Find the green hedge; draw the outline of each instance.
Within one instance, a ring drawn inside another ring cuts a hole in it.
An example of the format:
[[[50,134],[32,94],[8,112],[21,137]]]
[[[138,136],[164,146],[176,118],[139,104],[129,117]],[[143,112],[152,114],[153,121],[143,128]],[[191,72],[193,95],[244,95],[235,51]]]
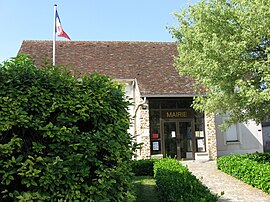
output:
[[[256,161],[260,163],[270,163],[270,154],[269,152],[261,153],[255,152],[257,153],[247,154],[245,155],[248,159]]]
[[[131,143],[131,138],[127,131],[129,127],[129,116],[127,110],[129,103],[125,101],[123,87],[111,81],[108,77],[95,74],[78,78],[69,75],[69,72],[57,67],[53,69],[49,66],[38,69],[28,57],[22,55],[7,62],[0,66],[0,193],[1,201],[127,201],[131,194],[132,176],[130,162],[134,149]]]
[[[217,161],[218,169],[219,169],[224,172],[241,180],[246,183],[258,188],[269,194],[270,194],[270,172],[269,153],[264,154],[256,153],[254,154],[243,154],[231,155],[219,157]]]
[[[155,159],[144,159],[140,160],[135,160],[131,161],[132,172],[136,175],[134,176],[154,176],[154,162],[158,160]]]
[[[157,186],[161,201],[170,202],[194,202],[192,201],[201,202],[213,202],[218,200],[217,196],[211,194],[208,188],[201,183],[197,178],[188,171],[187,167],[183,166],[180,162],[174,159],[166,158],[154,163],[154,175],[156,180]]]

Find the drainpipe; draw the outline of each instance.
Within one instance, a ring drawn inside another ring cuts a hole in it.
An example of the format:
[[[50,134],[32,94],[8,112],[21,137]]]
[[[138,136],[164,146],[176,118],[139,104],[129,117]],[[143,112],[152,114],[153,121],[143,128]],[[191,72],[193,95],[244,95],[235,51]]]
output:
[[[134,114],[132,118],[134,119],[134,136],[138,135],[137,134],[137,121],[136,120],[137,112],[140,106],[144,105],[146,102],[146,97],[144,97],[143,101],[138,104],[137,107],[135,104],[135,110]]]
[[[138,140],[137,131],[137,119],[136,121],[137,117],[136,119],[138,108],[139,110],[139,107],[145,104],[147,100],[146,101],[146,97],[144,97],[142,102],[138,103],[138,105],[136,105],[135,110],[133,117],[134,121],[134,137],[136,137],[136,141],[137,143],[141,140]],[[141,148],[140,150],[140,156],[141,154]]]
[[[142,102],[141,102],[136,106],[135,111],[133,118],[136,118],[137,112],[140,106],[144,105],[146,102],[146,97],[144,97]]]

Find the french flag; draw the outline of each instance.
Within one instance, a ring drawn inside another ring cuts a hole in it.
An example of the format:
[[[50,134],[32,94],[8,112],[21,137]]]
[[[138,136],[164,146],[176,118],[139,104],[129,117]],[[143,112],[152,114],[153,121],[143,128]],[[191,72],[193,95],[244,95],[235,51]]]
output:
[[[57,36],[66,38],[70,40],[71,40],[69,36],[66,34],[61,25],[61,22],[57,11],[56,9],[55,22],[55,31]]]

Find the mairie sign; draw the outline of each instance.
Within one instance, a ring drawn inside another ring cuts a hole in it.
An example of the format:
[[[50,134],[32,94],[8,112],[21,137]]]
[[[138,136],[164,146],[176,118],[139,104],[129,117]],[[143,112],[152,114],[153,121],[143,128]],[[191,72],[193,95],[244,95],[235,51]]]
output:
[[[189,118],[193,118],[193,114],[192,110],[178,110],[176,111],[162,111],[162,118],[165,119],[174,119]]]

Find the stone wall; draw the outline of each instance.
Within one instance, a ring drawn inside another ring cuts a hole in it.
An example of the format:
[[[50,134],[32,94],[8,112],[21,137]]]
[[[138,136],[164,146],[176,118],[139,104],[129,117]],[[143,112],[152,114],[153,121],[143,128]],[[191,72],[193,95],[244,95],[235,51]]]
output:
[[[140,105],[136,115],[136,139],[137,143],[142,143],[141,148],[137,150],[136,155],[137,153],[136,159],[149,159],[151,156],[150,134],[150,130],[149,113],[148,104],[146,103],[141,106]],[[216,131],[215,116],[214,114],[210,114],[206,115],[205,113],[205,128],[206,148],[209,156],[209,160],[215,160],[217,157],[217,144]]]
[[[143,104],[139,109],[137,115],[138,116],[139,116],[137,120],[137,143],[143,143],[143,144],[139,150],[137,152],[137,159],[149,159],[151,155],[150,146],[150,134],[149,113],[148,104]]]
[[[217,157],[217,150],[216,127],[215,120],[215,116],[212,112],[212,114],[205,114],[205,122],[206,140],[206,145],[209,157],[209,160],[215,160]]]

